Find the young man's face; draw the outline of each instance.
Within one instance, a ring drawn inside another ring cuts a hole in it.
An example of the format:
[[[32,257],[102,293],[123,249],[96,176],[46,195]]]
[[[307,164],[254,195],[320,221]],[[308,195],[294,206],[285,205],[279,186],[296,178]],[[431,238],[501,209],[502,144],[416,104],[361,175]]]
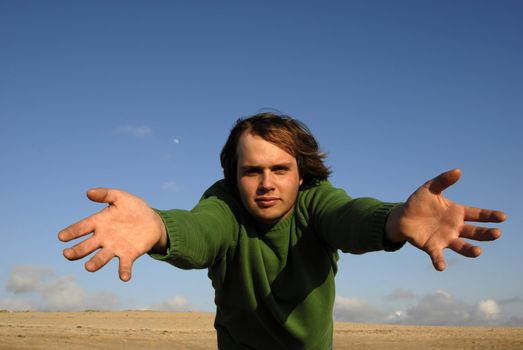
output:
[[[249,132],[244,132],[239,140],[237,152],[238,157],[237,184],[243,205],[258,222],[269,224],[274,224],[288,216],[293,209],[302,180],[299,175],[296,158],[282,149],[258,136],[253,135]]]

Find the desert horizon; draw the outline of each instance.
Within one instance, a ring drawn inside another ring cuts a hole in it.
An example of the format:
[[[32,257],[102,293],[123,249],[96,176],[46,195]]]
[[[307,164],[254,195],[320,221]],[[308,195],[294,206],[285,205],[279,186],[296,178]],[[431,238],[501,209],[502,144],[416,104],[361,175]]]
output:
[[[214,313],[200,312],[134,311],[87,311],[77,312],[5,311],[0,313],[0,349],[111,349],[216,349],[216,335],[213,325]],[[334,340],[333,349],[417,349],[422,348],[437,349],[523,349],[523,327],[491,327],[421,326],[335,322]]]

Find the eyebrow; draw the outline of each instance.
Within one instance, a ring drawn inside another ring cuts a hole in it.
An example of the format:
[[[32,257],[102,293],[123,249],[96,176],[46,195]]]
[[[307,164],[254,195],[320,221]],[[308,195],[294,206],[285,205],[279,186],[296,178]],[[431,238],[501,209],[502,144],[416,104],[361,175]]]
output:
[[[271,169],[286,168],[290,169],[292,166],[292,162],[284,162],[282,163],[278,163],[270,166],[269,168]],[[261,166],[255,165],[251,165],[247,164],[240,167],[240,169],[244,171],[247,170],[260,170],[264,168]]]

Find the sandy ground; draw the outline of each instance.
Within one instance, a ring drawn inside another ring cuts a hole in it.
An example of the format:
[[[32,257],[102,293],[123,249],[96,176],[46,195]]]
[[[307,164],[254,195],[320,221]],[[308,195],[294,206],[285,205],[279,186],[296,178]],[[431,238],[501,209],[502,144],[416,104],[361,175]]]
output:
[[[213,314],[192,312],[149,312],[132,311],[124,312],[0,312],[0,349],[124,349],[128,350],[141,349],[216,349],[216,340],[213,325]],[[388,349],[523,349],[523,328],[448,327],[397,326],[342,323],[335,323],[334,349]]]

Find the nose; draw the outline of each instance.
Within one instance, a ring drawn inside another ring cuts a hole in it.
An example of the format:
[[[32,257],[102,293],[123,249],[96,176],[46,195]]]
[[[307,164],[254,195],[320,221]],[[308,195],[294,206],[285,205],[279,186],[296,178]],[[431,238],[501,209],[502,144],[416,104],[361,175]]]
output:
[[[274,184],[273,177],[270,171],[264,171],[261,175],[260,179],[260,183],[259,186],[262,191],[266,192],[274,189]]]

